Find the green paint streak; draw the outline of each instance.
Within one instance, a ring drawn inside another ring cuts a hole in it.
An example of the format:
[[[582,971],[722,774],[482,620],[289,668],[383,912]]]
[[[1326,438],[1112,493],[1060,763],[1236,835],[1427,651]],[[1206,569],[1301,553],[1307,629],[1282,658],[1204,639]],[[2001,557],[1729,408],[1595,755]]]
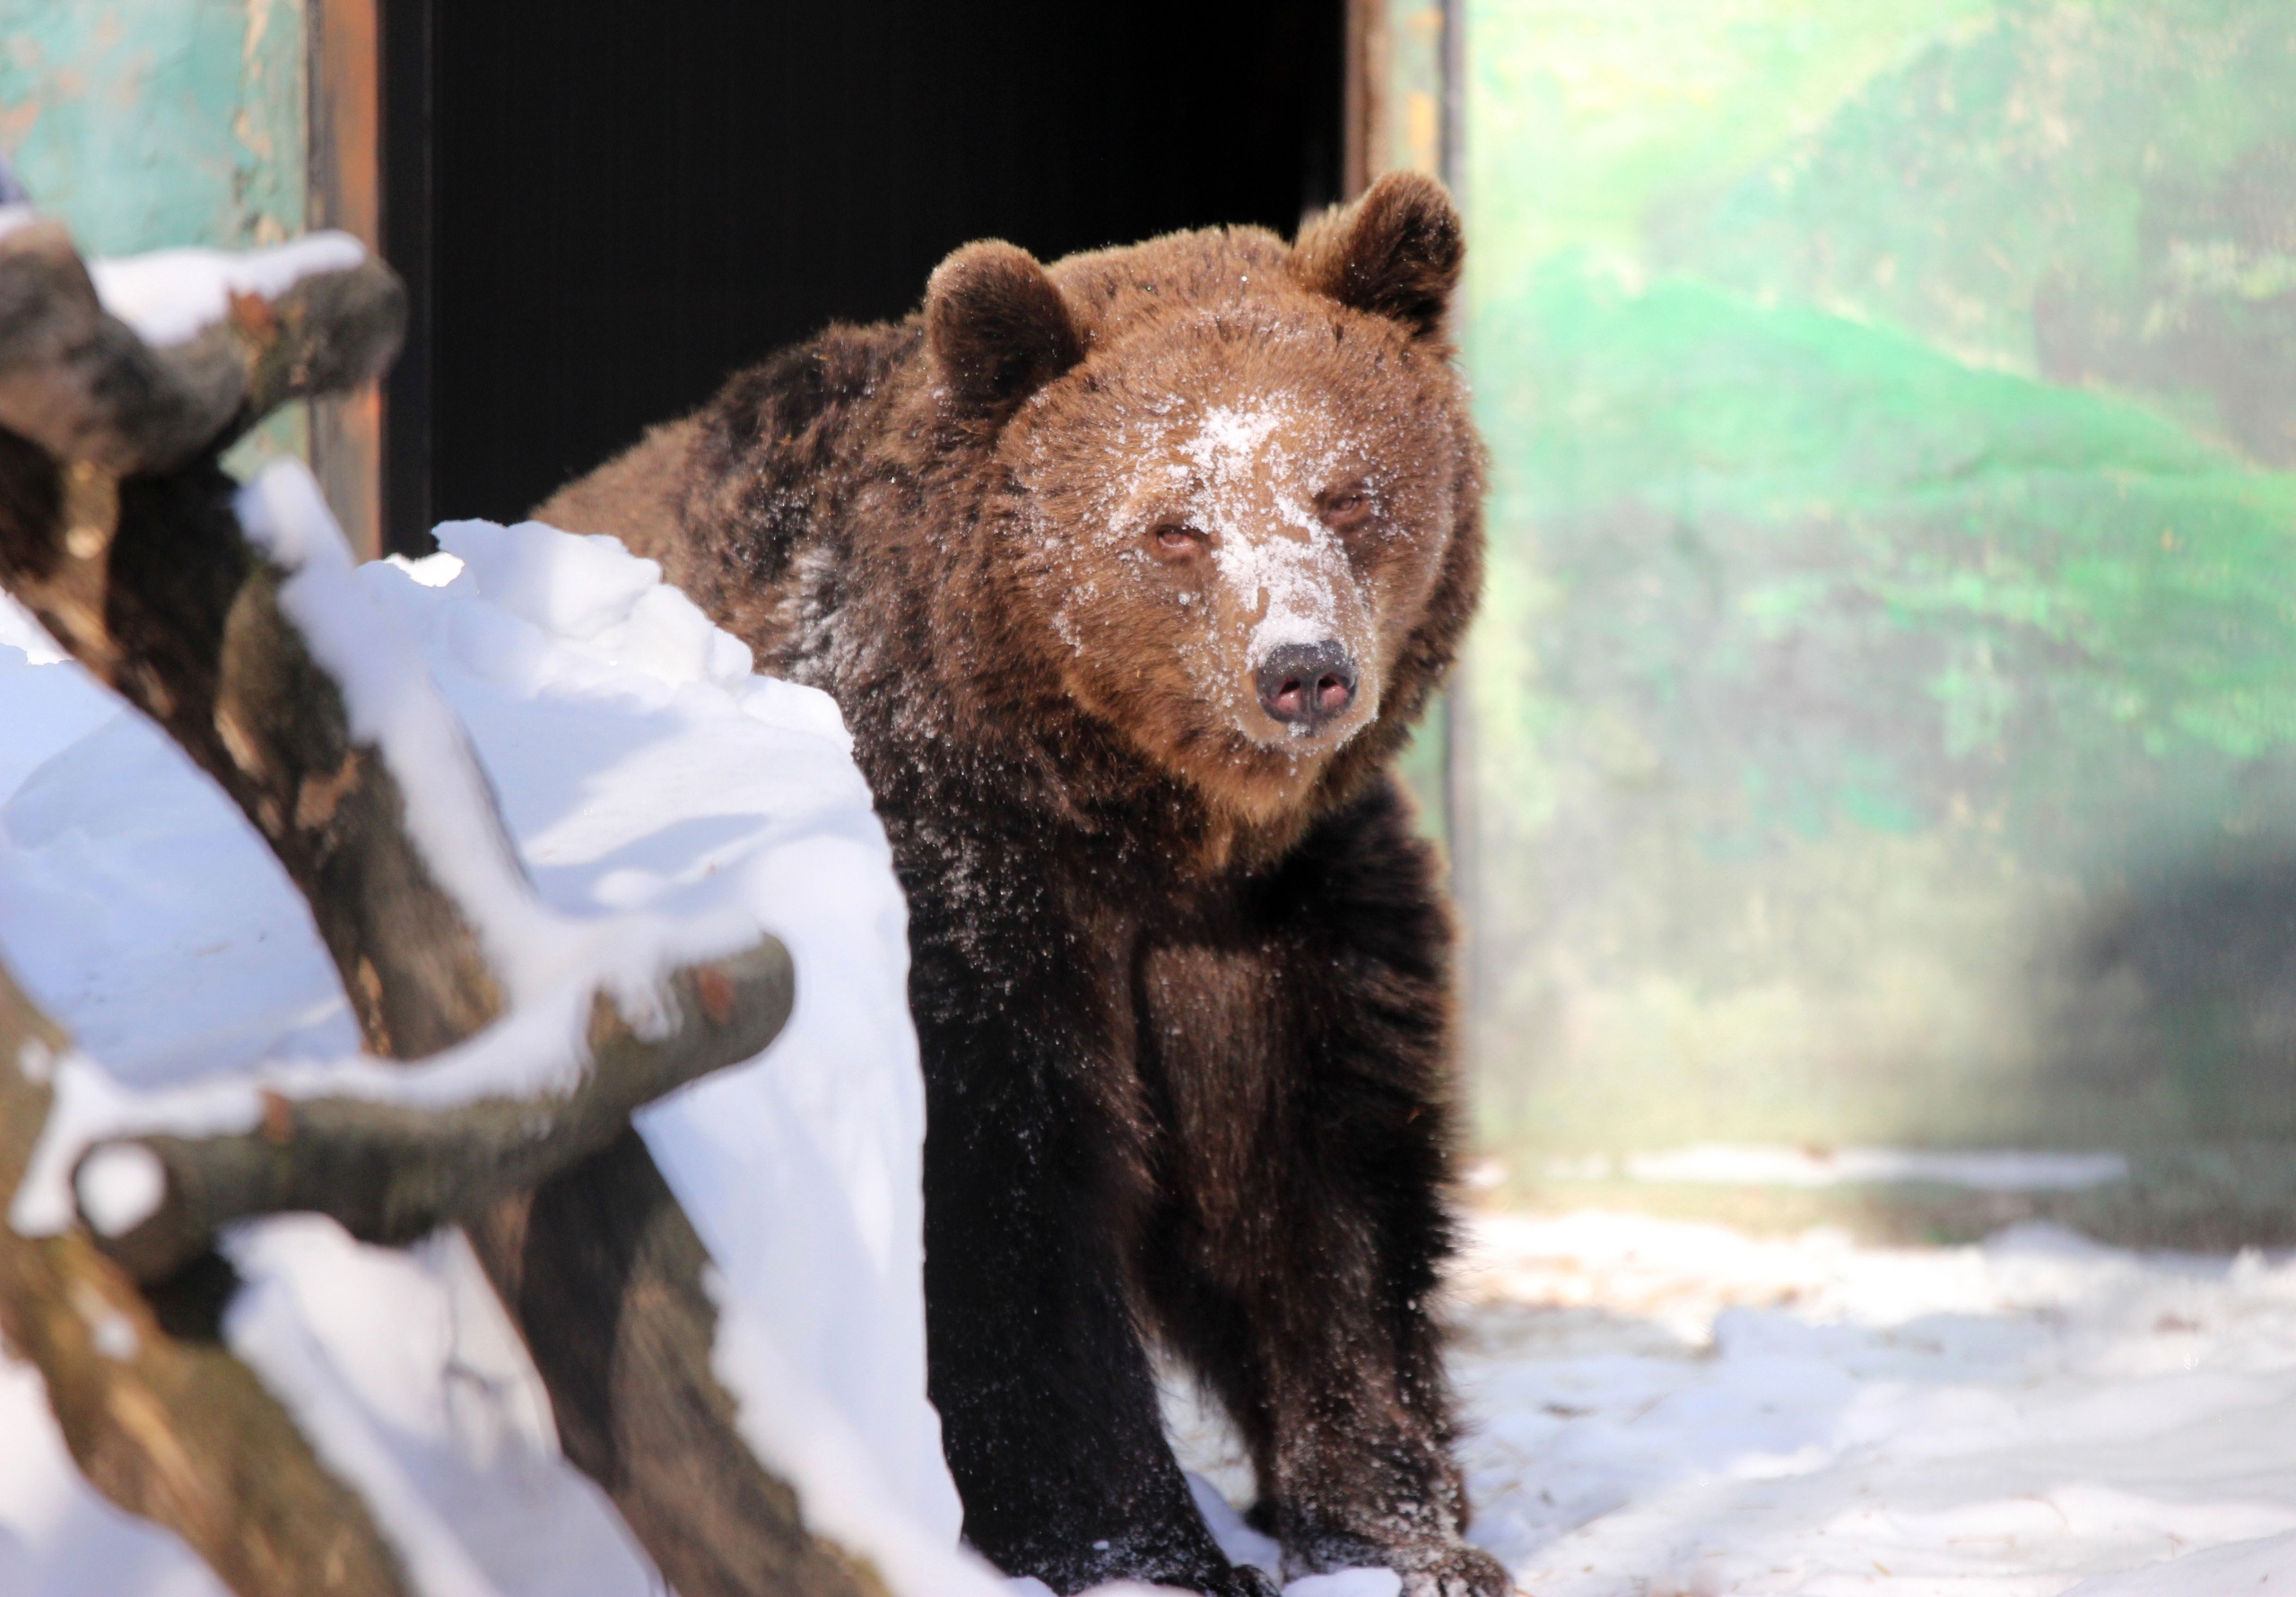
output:
[[[1760,741],[1755,706],[1775,724],[1820,716],[1779,758],[1799,764],[1832,739],[1906,772],[1912,787],[1843,810],[1895,829],[1932,795],[2031,777],[2037,799],[2078,765],[2089,781],[2115,762],[2179,760],[2194,752],[2243,761],[2296,740],[2296,476],[2260,471],[2141,404],[1968,366],[1908,334],[1796,306],[1766,307],[1695,281],[1664,279],[1637,293],[1575,255],[1535,273],[1521,297],[1474,326],[1479,364],[1537,375],[1485,397],[1487,421],[1500,438],[1496,510],[1502,567],[1529,562],[1575,604],[1524,614],[1525,578],[1495,584],[1493,629],[1535,630],[1555,725],[1583,708],[1589,690],[1623,695],[1674,731],[1652,739],[1665,759],[1731,729]],[[2025,747],[2003,772],[1957,769],[1969,755],[2002,750],[2013,731]],[[1837,715],[1815,702],[1856,685],[1865,702]],[[1887,791],[1846,776],[1826,785],[1845,794]]]
[[[2274,380],[2296,349],[2296,256],[2284,222],[2288,195],[2296,179],[2296,10],[2276,0],[2128,0],[2114,4],[2005,4],[1995,22],[1932,44],[1874,79],[1822,126],[1781,148],[1760,170],[1650,221],[1644,239],[1653,264],[1697,271],[1747,293],[1793,298],[1908,327],[1941,344],[2013,369],[2135,388],[2268,462],[2296,465],[2296,394]]]
[[[0,0],[0,144],[38,204],[66,220],[87,253],[114,255],[187,244],[244,246],[291,237],[303,229],[304,89],[302,12],[296,0]]]
[[[1476,293],[1501,294],[1518,272],[1561,248],[1582,246],[1631,252],[1651,216],[1760,168],[1782,142],[1816,127],[1849,95],[1924,39],[1990,15],[1987,0],[1468,0],[1469,81],[1468,195],[1474,211]]]

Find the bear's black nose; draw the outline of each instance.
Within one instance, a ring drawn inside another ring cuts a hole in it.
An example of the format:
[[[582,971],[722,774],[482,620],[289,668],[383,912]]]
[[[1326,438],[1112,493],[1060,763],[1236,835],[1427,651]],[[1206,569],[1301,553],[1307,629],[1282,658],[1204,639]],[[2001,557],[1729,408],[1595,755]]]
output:
[[[1344,714],[1353,702],[1357,685],[1356,669],[1345,647],[1334,638],[1313,643],[1283,645],[1270,652],[1255,674],[1260,702],[1269,716],[1279,722],[1312,729]]]

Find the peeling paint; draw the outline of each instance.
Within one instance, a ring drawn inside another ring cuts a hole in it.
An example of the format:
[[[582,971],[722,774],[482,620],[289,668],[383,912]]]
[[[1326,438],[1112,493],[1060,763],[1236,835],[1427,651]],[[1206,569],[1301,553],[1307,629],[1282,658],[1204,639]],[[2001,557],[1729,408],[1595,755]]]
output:
[[[176,245],[246,246],[285,238],[304,230],[305,30],[300,6],[276,0],[120,0],[97,6],[35,0],[0,0],[0,147],[39,204],[64,218],[90,253],[123,254]]]

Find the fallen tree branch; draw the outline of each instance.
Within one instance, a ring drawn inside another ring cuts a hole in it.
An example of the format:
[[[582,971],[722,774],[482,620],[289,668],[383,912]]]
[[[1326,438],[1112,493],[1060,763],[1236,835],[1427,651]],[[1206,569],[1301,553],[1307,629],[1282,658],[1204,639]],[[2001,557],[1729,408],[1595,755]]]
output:
[[[784,945],[770,936],[740,955],[678,970],[662,984],[675,1020],[663,1037],[641,1037],[604,994],[594,997],[587,1037],[588,1063],[565,1095],[535,1098],[489,1096],[444,1106],[389,1100],[387,1078],[361,1096],[300,1097],[264,1089],[258,1127],[244,1133],[201,1138],[154,1134],[97,1141],[77,1159],[72,1179],[78,1213],[103,1251],[145,1283],[169,1279],[204,1250],[222,1226],[251,1216],[290,1211],[325,1213],[361,1241],[401,1245],[543,1182],[613,1141],[636,1109],[708,1073],[757,1055],[778,1036],[794,1001],[794,974]],[[494,1038],[483,1033],[464,1053],[484,1050]]]
[[[387,369],[403,340],[407,314],[404,291],[387,267],[370,257],[330,267],[320,256],[307,274],[279,273],[288,283],[275,295],[233,291],[227,282],[197,284],[227,295],[227,314],[178,343],[154,348],[100,304],[94,283],[61,222],[33,217],[0,230],[0,424],[65,460],[87,462],[116,476],[170,471],[227,444],[264,414],[291,399],[357,386]],[[180,274],[197,276],[197,267],[187,263]]]
[[[469,1039],[504,1012],[503,982],[485,957],[476,925],[407,830],[407,798],[377,745],[353,738],[342,690],[280,603],[288,573],[251,546],[235,515],[236,486],[204,450],[163,473],[121,477],[120,462],[165,460],[179,435],[164,407],[144,407],[145,369],[100,325],[89,340],[9,338],[9,326],[43,325],[0,291],[0,390],[63,395],[82,406],[70,428],[26,421],[68,449],[0,431],[0,582],[23,600],[64,647],[164,728],[255,822],[308,902],[372,1053],[418,1059]],[[546,1384],[566,1455],[602,1485],[667,1581],[686,1597],[882,1597],[883,1584],[868,1564],[809,1533],[793,1491],[762,1466],[735,1429],[736,1403],[712,1370],[718,1313],[704,1284],[708,1254],[634,1132],[624,1129],[601,1151],[475,1217],[465,1228]],[[229,430],[253,424],[259,404],[361,369],[357,359],[276,356],[281,380],[251,380]],[[376,350],[382,345],[335,334],[316,301],[286,350]],[[20,230],[0,236],[0,285],[16,251],[49,248]],[[23,417],[0,399],[0,424]],[[44,360],[67,369],[35,380]]]
[[[210,1301],[216,1281],[186,1278],[148,1296],[80,1229],[33,1239],[0,1227],[0,1334],[40,1371],[65,1442],[86,1478],[115,1505],[173,1530],[241,1597],[413,1597],[399,1562],[360,1497],[326,1469],[283,1407],[213,1335]],[[51,1107],[50,1072],[69,1046],[65,1038],[0,968],[0,1206],[14,1195]]]

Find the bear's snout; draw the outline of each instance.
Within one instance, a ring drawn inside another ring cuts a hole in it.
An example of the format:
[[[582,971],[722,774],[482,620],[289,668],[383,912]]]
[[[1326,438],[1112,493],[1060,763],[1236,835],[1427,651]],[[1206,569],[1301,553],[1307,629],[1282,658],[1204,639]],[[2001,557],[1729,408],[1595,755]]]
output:
[[[1276,721],[1309,733],[1344,714],[1355,701],[1358,679],[1357,670],[1346,648],[1336,638],[1312,643],[1283,645],[1271,651],[1257,669],[1256,679],[1260,706]]]

